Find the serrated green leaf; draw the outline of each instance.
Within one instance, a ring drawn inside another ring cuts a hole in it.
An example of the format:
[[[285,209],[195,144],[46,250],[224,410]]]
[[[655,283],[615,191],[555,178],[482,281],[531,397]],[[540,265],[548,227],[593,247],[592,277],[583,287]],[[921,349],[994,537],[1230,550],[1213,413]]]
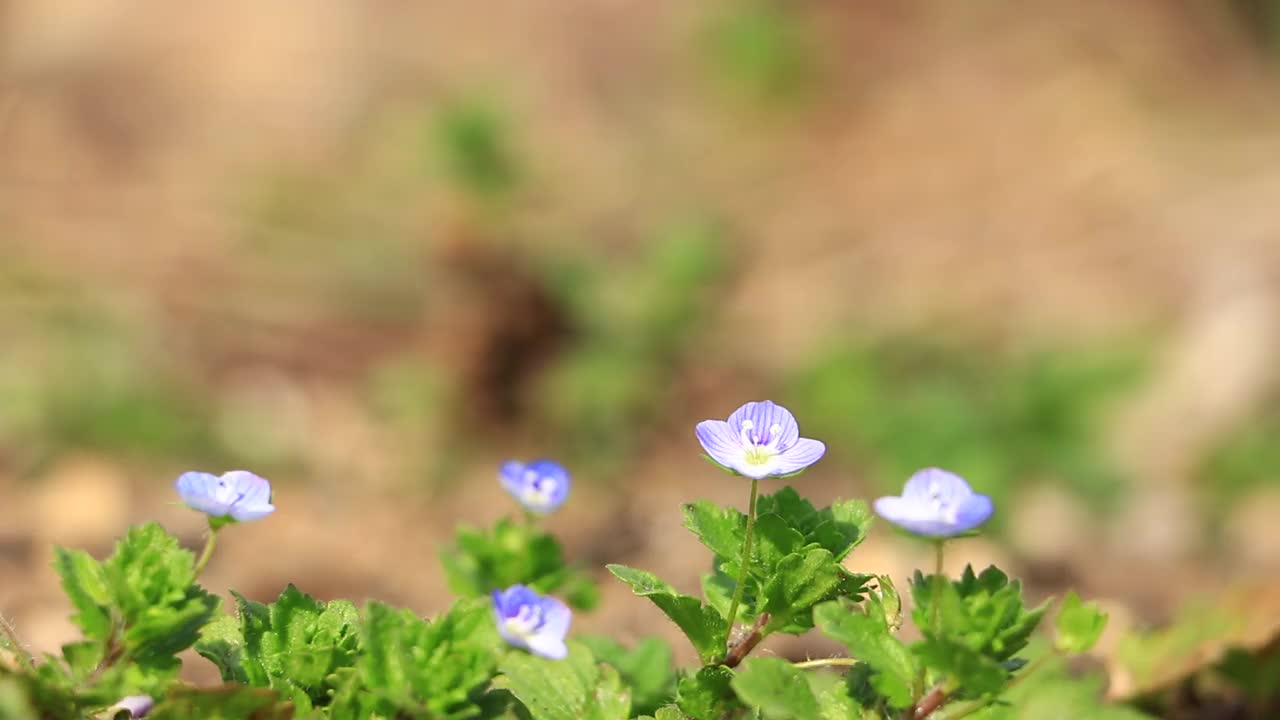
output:
[[[105,643],[110,634],[111,626],[109,610],[111,599],[101,564],[84,551],[55,547],[54,567],[60,576],[63,589],[76,611],[71,617],[87,639]]]
[[[702,543],[716,555],[727,560],[734,560],[740,556],[745,538],[746,516],[734,508],[717,505],[704,499],[683,506],[684,526],[696,535]]]
[[[664,706],[656,711],[654,715],[654,720],[685,720],[684,714],[675,706]]]
[[[805,538],[802,532],[791,526],[785,518],[773,513],[763,513],[756,519],[752,572],[764,579],[776,573],[778,564],[785,558],[801,550],[806,544]]]
[[[812,627],[811,610],[814,604],[828,598],[839,586],[844,576],[842,569],[830,552],[824,549],[813,549],[806,553],[789,555],[778,563],[775,573],[765,585],[761,593],[764,600],[763,611],[772,615],[767,627],[771,631],[780,631],[793,633],[802,632]]]
[[[673,699],[676,676],[671,649],[664,641],[656,637],[643,638],[629,651],[609,638],[601,636],[579,636],[578,641],[588,647],[596,659],[617,669],[624,683],[632,690],[632,712],[638,714],[650,714]]]
[[[766,718],[781,720],[820,720],[821,716],[819,705],[802,671],[781,658],[760,657],[748,659],[732,680],[732,687],[742,701],[748,705],[758,708]]]
[[[236,618],[229,615],[223,615],[216,618],[202,628],[199,640],[193,645],[196,652],[210,661],[218,668],[221,678],[224,682],[248,685],[252,684],[244,666],[244,640],[241,630],[241,624]]]
[[[606,567],[617,578],[630,586],[636,595],[648,598],[684,632],[704,663],[712,662],[724,653],[728,630],[727,622],[716,610],[703,604],[698,598],[681,594],[651,573],[622,565],[613,564]]]
[[[970,695],[979,697],[996,694],[1005,686],[1009,673],[1003,666],[991,658],[959,643],[937,638],[928,638],[915,646],[916,654],[927,667],[945,674],[951,678]]]
[[[153,720],[191,720],[197,718],[202,720],[291,720],[294,716],[294,709],[283,702],[277,694],[270,690],[233,685],[219,688],[205,689],[183,689],[175,691],[156,706],[147,717]]]
[[[515,584],[525,584],[542,593],[558,593],[573,607],[584,610],[593,607],[598,598],[592,578],[566,565],[560,544],[552,535],[530,525],[503,518],[488,532],[462,526],[456,533],[454,546],[443,549],[440,556],[450,590],[464,597],[486,597],[494,589],[504,589]]]
[[[852,656],[866,663],[874,672],[871,685],[895,707],[907,707],[912,701],[912,691],[916,668],[915,662],[908,648],[891,633],[885,618],[885,613],[878,597],[872,596],[864,600],[865,610],[840,601],[824,603],[815,607],[813,613],[815,624],[828,636],[846,645]]]
[[[837,560],[842,560],[859,544],[865,539],[874,518],[866,502],[857,499],[836,501],[831,507],[818,512],[822,521],[807,535],[807,539],[830,551]]]
[[[577,642],[569,642],[569,656],[562,660],[550,660],[519,651],[509,652],[500,663],[501,676],[495,682],[496,687],[508,689],[525,707],[534,720],[623,720],[630,715],[630,697],[622,685],[617,671],[610,666],[598,664],[585,646]]]
[[[1048,608],[1048,601],[1037,608],[1027,609],[1021,596],[1021,587],[1017,581],[1010,581],[1004,573],[991,566],[976,576],[970,566],[957,581],[942,580],[935,589],[934,577],[916,573],[911,585],[915,604],[913,619],[926,635],[933,635],[932,621],[936,595],[942,637],[984,654],[999,662],[1007,661],[1023,649]]]
[[[340,669],[354,666],[359,646],[359,617],[354,605],[345,599],[321,603],[290,584],[272,605],[254,603],[236,594],[241,618],[232,626],[221,619],[207,627],[196,650],[217,664],[225,679],[260,686],[269,686],[287,694],[298,705],[326,705],[334,689],[330,677]]]
[[[731,685],[734,675],[733,671],[721,665],[703,667],[695,673],[681,677],[677,684],[677,692],[676,705],[683,714],[694,720],[719,720],[738,706]]]
[[[734,578],[723,572],[714,572],[702,576],[702,588],[707,604],[718,612],[722,617],[727,616],[736,584]],[[749,579],[748,584],[748,590],[752,587]],[[744,590],[744,598],[748,593]]]
[[[358,692],[346,688],[342,712],[335,708],[334,717],[361,717],[350,708],[386,716],[427,717],[461,717],[466,715],[492,676],[501,642],[494,624],[491,605],[488,601],[464,600],[430,623],[407,610],[398,610],[374,601],[367,606],[362,626],[361,642],[363,650],[357,662],[361,688]]]
[[[1100,607],[1094,603],[1085,604],[1075,592],[1068,592],[1062,603],[1055,622],[1057,633],[1055,644],[1058,650],[1070,653],[1084,653],[1093,648],[1105,628],[1107,621],[1107,614],[1101,611]]]

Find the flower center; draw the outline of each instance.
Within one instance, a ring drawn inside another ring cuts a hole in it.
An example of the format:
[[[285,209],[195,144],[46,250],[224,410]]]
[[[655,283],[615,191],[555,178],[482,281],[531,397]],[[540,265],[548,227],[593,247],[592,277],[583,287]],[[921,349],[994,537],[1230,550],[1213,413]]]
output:
[[[558,486],[558,482],[554,478],[537,475],[536,471],[527,471],[525,477],[526,485],[521,495],[526,504],[537,506],[545,506],[551,503]]]
[[[953,504],[943,500],[941,488],[937,483],[931,483],[929,490],[929,496],[933,513],[941,521],[954,524],[958,519],[958,508]]]
[[[757,429],[753,420],[744,420],[741,427],[740,436],[745,452],[745,458],[748,463],[754,465],[765,465],[780,452],[781,432],[781,426],[775,423],[767,428]]]
[[[522,605],[515,616],[506,619],[503,626],[512,634],[526,639],[534,635],[543,623],[543,613],[540,607],[529,605]]]

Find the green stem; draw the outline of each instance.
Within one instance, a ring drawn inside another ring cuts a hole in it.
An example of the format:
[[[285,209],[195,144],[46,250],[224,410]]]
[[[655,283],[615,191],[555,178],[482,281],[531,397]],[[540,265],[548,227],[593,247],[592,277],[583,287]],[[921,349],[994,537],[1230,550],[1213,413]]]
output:
[[[936,540],[935,545],[935,573],[932,585],[932,596],[930,624],[931,630],[936,637],[940,634],[939,615],[942,590],[944,580],[943,573],[944,547],[945,540]]]
[[[747,521],[742,554],[740,561],[740,570],[727,618],[728,633],[731,637],[737,612],[744,590],[750,566],[758,491],[758,479],[752,478],[751,491]]]
[[[199,577],[207,565],[212,555],[216,542],[216,538],[221,527],[211,525],[210,530],[204,547],[194,567],[193,581]]]
[[[816,659],[793,663],[792,666],[798,669],[804,669],[820,667],[835,666],[848,667],[856,665],[859,661],[854,658],[835,657],[835,658]]]

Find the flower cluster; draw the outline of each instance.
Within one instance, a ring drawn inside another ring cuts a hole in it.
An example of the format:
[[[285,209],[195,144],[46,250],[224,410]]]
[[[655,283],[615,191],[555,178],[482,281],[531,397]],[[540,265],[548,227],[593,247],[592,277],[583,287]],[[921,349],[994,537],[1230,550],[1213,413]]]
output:
[[[696,426],[696,437],[711,460],[736,474],[754,479],[792,475],[816,463],[825,454],[825,445],[821,441],[800,437],[798,424],[793,414],[784,407],[767,400],[746,403],[731,414],[726,421],[704,420]],[[987,521],[993,513],[993,504],[988,496],[975,493],[964,479],[950,472],[936,468],[927,468],[916,473],[907,481],[902,495],[879,498],[875,503],[876,512],[888,521],[913,533],[932,538],[947,538],[970,532]]]

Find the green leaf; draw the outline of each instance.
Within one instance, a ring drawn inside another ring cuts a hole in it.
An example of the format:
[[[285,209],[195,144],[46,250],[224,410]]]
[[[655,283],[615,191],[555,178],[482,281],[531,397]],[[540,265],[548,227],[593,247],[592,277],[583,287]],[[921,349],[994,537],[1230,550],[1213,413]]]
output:
[[[911,584],[915,607],[913,619],[926,635],[932,634],[932,613],[935,592],[939,595],[938,606],[942,637],[966,646],[999,662],[1007,661],[1023,649],[1048,608],[1048,602],[1030,610],[1024,606],[1019,582],[1012,581],[996,567],[989,567],[978,576],[968,566],[959,580],[953,581],[943,580],[935,591],[934,576],[925,576],[917,572]]]
[[[1075,592],[1068,592],[1063,601],[1055,622],[1057,634],[1055,645],[1059,651],[1071,653],[1084,653],[1093,648],[1105,628],[1108,617],[1096,603],[1084,604]]]
[[[805,537],[801,532],[790,525],[787,520],[776,514],[766,513],[758,516],[755,527],[755,542],[751,570],[763,579],[777,572],[777,566],[786,557],[800,551],[805,544]]]
[[[367,717],[371,715],[417,717],[464,717],[492,677],[501,643],[494,625],[491,606],[488,601],[464,600],[435,620],[427,622],[408,610],[398,610],[380,603],[370,603],[365,611],[361,640],[362,652],[357,662],[358,687],[346,686],[341,688],[342,705],[335,696],[333,717]]]
[[[113,610],[119,614],[124,630],[121,640],[124,655],[142,665],[166,669],[177,665],[175,654],[191,646],[197,640],[199,631],[215,613],[221,601],[194,583],[194,557],[156,523],[131,528],[102,566],[102,579]]]
[[[590,649],[595,658],[616,668],[625,684],[632,689],[632,713],[637,714],[650,714],[673,699],[676,676],[671,649],[662,639],[655,637],[643,638],[629,651],[609,638],[601,636],[580,636],[578,640]]]
[[[210,661],[217,667],[224,682],[248,685],[256,684],[251,681],[245,668],[244,641],[239,620],[229,615],[221,615],[201,629],[200,638],[194,645],[196,652]]]
[[[196,650],[217,665],[225,680],[272,687],[289,694],[298,703],[297,691],[306,695],[306,704],[326,705],[334,688],[329,679],[339,669],[354,666],[359,646],[359,617],[354,605],[345,599],[323,603],[303,593],[290,584],[275,602],[267,607],[236,595],[240,612],[239,623],[224,617],[207,626]]]
[[[996,695],[1004,686],[1009,676],[1008,670],[993,659],[959,643],[937,638],[928,638],[915,646],[916,653],[926,666],[943,673],[954,679],[957,685],[963,689],[967,695],[980,696]]]
[[[865,501],[855,500],[837,500],[830,508],[818,512],[822,521],[807,534],[807,539],[830,551],[837,560],[842,560],[859,544],[865,539],[874,517]]]
[[[678,680],[676,704],[683,714],[694,720],[718,720],[727,715],[737,707],[736,697],[731,688],[734,672],[723,665],[702,667],[696,673],[683,676]]]
[[[705,605],[697,598],[680,594],[651,573],[622,565],[612,564],[606,567],[617,578],[630,586],[636,595],[648,598],[681,629],[694,647],[704,663],[710,663],[724,653],[728,630],[727,621],[714,609]]]
[[[110,634],[111,628],[109,609],[111,601],[102,566],[86,552],[55,547],[54,568],[61,577],[63,589],[76,611],[72,618],[87,639],[105,642]]]
[[[157,705],[147,717],[152,720],[189,720],[196,718],[203,720],[291,720],[294,716],[293,708],[282,702],[280,697],[273,691],[234,685],[219,688],[205,689],[181,689],[172,693]]]
[[[464,526],[457,531],[454,546],[443,549],[440,556],[450,590],[464,597],[487,597],[492,590],[506,588],[514,584],[525,584],[542,593],[562,594],[573,608],[588,609],[596,603],[597,595],[592,578],[566,566],[560,544],[553,536],[530,525],[502,518],[489,533]]]
[[[562,660],[550,660],[519,651],[509,652],[500,663],[501,676],[495,682],[496,687],[508,689],[527,709],[534,720],[623,720],[630,715],[630,696],[623,688],[617,671],[610,667],[599,665],[585,646],[576,642],[569,642],[569,656]]]
[[[912,688],[916,670],[915,662],[908,648],[891,634],[880,599],[873,595],[864,600],[865,610],[841,601],[824,603],[814,608],[813,615],[815,623],[825,634],[846,645],[852,656],[866,663],[874,672],[871,685],[895,707],[907,707],[912,701]]]
[[[748,705],[759,708],[764,717],[779,720],[819,720],[821,715],[818,703],[803,672],[781,658],[761,657],[748,659],[733,679],[732,686],[740,699]]]
[[[736,560],[741,554],[745,538],[746,516],[734,508],[717,505],[705,500],[699,500],[682,506],[685,527],[695,534],[703,544],[716,555],[726,560]]]
[[[791,554],[778,563],[775,573],[765,585],[761,593],[764,600],[763,611],[769,612],[772,616],[767,627],[771,630],[795,633],[802,632],[812,627],[811,610],[814,604],[828,598],[839,586],[844,576],[843,570],[830,552],[824,549],[813,549],[804,554]]]

